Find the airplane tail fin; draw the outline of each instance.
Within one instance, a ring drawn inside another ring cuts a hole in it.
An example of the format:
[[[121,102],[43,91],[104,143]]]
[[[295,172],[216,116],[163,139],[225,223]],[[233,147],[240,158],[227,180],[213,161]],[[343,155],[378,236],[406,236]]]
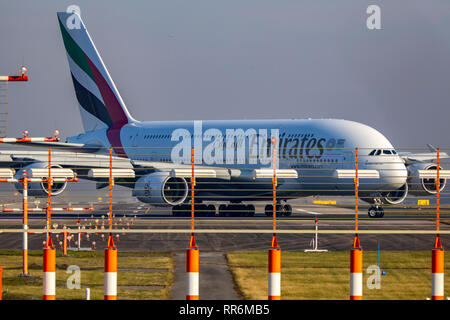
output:
[[[129,113],[115,85],[80,16],[74,12],[57,12],[58,20],[67,56],[74,87],[79,106],[83,124],[85,131],[91,131],[99,129],[103,127],[120,129],[124,125],[131,122],[136,122]]]

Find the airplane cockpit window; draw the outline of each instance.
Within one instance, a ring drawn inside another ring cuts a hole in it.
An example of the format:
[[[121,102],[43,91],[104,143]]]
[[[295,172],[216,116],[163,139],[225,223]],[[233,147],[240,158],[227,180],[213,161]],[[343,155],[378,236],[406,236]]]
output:
[[[392,151],[392,154],[397,155],[397,153],[394,149],[390,151]]]
[[[375,155],[376,149],[372,150],[369,154],[369,156],[371,156]]]
[[[376,151],[376,154],[377,156],[380,155],[382,150],[380,150],[380,149]]]
[[[391,150],[385,150],[387,149],[383,150],[383,154],[389,155],[393,154],[391,152]]]

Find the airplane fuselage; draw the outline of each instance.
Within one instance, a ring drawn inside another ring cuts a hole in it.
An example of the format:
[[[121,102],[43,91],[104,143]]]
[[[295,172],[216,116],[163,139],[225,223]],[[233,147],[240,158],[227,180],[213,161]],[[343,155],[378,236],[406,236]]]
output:
[[[273,167],[273,155],[271,147],[272,138],[276,137],[276,166],[282,169],[296,169],[299,174],[298,179],[280,179],[278,190],[280,197],[293,198],[310,195],[352,195],[354,191],[353,179],[338,179],[334,174],[337,169],[355,169],[355,148],[358,148],[358,161],[359,169],[377,169],[380,174],[380,179],[366,179],[360,182],[360,194],[371,194],[374,190],[378,192],[396,190],[406,183],[407,171],[402,159],[393,151],[381,157],[368,156],[373,149],[394,150],[392,144],[378,131],[366,125],[352,121],[331,119],[306,119],[304,120],[241,120],[219,121],[183,121],[139,122],[124,125],[120,131],[121,146],[112,145],[117,154],[135,161],[148,161],[191,164],[191,148],[195,150],[195,164],[203,166],[225,167],[233,172],[231,181],[224,182],[220,189],[214,180],[205,180],[203,193],[213,200],[221,199],[224,194],[232,196],[233,192],[247,198],[266,194],[270,189],[271,181],[262,181],[258,185],[251,180],[250,172],[255,169]],[[112,146],[105,129],[73,137],[70,142],[92,143],[100,140],[104,146]]]

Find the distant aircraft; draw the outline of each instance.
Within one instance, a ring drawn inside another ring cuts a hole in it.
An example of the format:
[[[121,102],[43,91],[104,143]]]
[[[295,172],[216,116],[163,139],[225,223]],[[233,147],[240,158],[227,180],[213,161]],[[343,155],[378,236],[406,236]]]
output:
[[[359,153],[359,170],[373,170],[378,176],[360,180],[359,195],[362,200],[372,204],[368,210],[369,217],[383,217],[382,204],[400,204],[408,194],[423,196],[436,193],[435,179],[418,178],[417,170],[436,170],[436,153],[399,154],[388,140],[378,131],[366,125],[352,121],[331,119],[276,120],[190,121],[159,121],[143,122],[135,120],[130,114],[100,56],[81,18],[75,13],[57,12],[58,20],[67,55],[69,66],[85,132],[69,138],[65,142],[27,143],[32,146],[62,149],[53,153],[52,166],[73,169],[79,177],[97,181],[98,188],[106,187],[105,179],[96,178],[89,174],[91,168],[109,168],[108,148],[114,148],[113,168],[131,168],[136,176],[115,179],[116,184],[132,188],[132,195],[141,201],[152,205],[172,207],[173,215],[187,215],[190,209],[191,147],[195,149],[196,209],[206,215],[241,215],[254,216],[255,209],[254,203],[258,201],[272,202],[273,149],[276,153],[275,163],[279,174],[277,192],[277,214],[290,216],[293,208],[286,200],[309,196],[354,196],[353,178],[340,178],[340,173],[355,168],[355,147]],[[16,167],[18,175],[29,168],[46,168],[47,154],[44,150],[32,154],[22,151],[0,151],[0,162],[3,167]],[[33,183],[29,196],[47,196],[47,186],[43,183]],[[59,183],[52,186],[52,195],[63,192],[67,184]],[[273,205],[266,205],[265,213],[270,216]],[[440,179],[441,190],[445,187],[446,179]],[[208,201],[226,203],[217,207]],[[78,24],[67,23],[75,16]],[[449,157],[444,152],[441,157]],[[148,110],[157,110],[155,106]]]

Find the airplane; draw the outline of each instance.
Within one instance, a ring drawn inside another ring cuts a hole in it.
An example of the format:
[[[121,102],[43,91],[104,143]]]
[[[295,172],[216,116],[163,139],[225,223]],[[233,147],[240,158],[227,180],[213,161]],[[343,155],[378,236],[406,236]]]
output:
[[[133,196],[140,201],[154,206],[171,207],[173,215],[181,216],[190,214],[190,196],[192,177],[192,158],[195,166],[195,204],[197,210],[207,216],[237,216],[255,216],[255,202],[272,202],[273,171],[277,172],[277,216],[288,216],[292,215],[292,206],[286,201],[307,196],[355,196],[354,179],[339,176],[342,172],[355,169],[356,147],[358,151],[358,170],[376,172],[375,176],[359,180],[359,198],[370,204],[368,215],[372,218],[384,216],[383,204],[400,204],[408,195],[423,196],[434,194],[437,188],[435,179],[418,177],[418,170],[436,170],[436,152],[431,145],[429,153],[399,153],[386,137],[375,129],[364,124],[347,120],[331,119],[193,121],[138,121],[131,116],[80,16],[73,12],[57,12],[58,21],[67,56],[70,73],[85,132],[67,138],[65,142],[27,142],[27,146],[57,149],[52,154],[52,167],[71,168],[80,178],[96,181],[98,189],[108,186],[107,179],[93,176],[91,169],[109,167],[109,148],[113,150],[112,168],[132,170],[132,176],[115,178],[115,184],[131,188]],[[48,167],[46,151],[31,153],[27,150],[0,151],[0,166],[14,168],[19,178],[25,170]],[[29,196],[44,197],[49,191],[45,183],[34,182],[30,186]],[[62,194],[68,183],[57,183],[52,186],[52,195]],[[272,204],[266,204],[264,213],[268,216],[272,214]],[[440,178],[440,190],[444,190],[446,179]],[[441,153],[441,158],[448,158],[447,153]],[[15,186],[21,192],[21,183]]]

